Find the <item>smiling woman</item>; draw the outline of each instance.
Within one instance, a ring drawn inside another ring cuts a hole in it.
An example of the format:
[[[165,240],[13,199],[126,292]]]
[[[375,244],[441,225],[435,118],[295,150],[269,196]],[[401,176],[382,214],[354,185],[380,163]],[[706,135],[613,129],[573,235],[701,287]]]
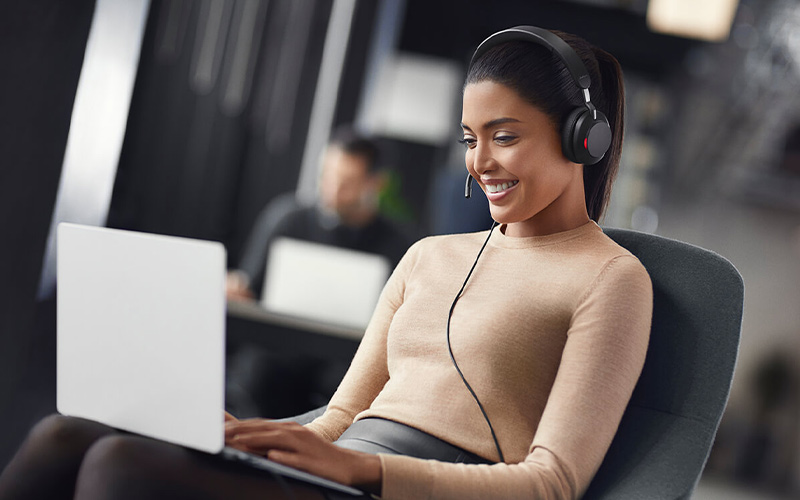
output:
[[[487,195],[498,230],[425,238],[411,247],[388,280],[351,365],[323,415],[306,425],[255,419],[242,422],[228,415],[225,438],[228,445],[390,499],[578,498],[586,491],[609,447],[642,368],[648,344],[652,306],[651,279],[637,258],[607,237],[595,222],[603,213],[618,164],[622,134],[622,79],[615,59],[576,37],[525,26],[493,34],[476,50],[464,90],[462,125],[467,170]],[[116,434],[102,426],[64,417],[51,417],[37,426],[0,480],[0,499],[44,497],[55,491],[74,498],[229,498],[317,498],[329,492],[284,483],[241,466],[232,466],[164,443]]]

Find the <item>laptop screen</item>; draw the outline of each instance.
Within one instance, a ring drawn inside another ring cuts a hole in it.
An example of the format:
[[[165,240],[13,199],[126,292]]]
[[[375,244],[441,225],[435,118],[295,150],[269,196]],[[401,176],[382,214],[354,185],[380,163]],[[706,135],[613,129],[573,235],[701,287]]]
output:
[[[270,247],[261,304],[269,311],[337,325],[359,328],[365,328],[371,317],[379,296],[391,271],[389,260],[384,256],[283,237],[275,240]]]
[[[92,419],[120,429],[138,433],[212,453],[218,452],[224,445],[223,414],[224,402],[225,310],[225,249],[220,243],[61,223],[58,229],[57,260],[57,409],[62,414]]]

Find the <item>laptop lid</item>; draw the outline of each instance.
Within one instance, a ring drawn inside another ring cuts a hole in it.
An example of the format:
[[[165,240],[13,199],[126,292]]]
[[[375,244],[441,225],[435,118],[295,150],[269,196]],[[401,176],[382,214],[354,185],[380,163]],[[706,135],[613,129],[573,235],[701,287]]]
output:
[[[360,328],[366,328],[391,270],[390,262],[385,256],[288,238],[281,237],[275,239],[270,247],[266,267],[265,278],[261,302],[263,307],[270,311],[337,325]]]
[[[220,243],[63,223],[58,226],[57,262],[57,409],[62,414],[91,419],[118,428],[211,453],[218,453],[224,446],[225,263],[225,249]]]

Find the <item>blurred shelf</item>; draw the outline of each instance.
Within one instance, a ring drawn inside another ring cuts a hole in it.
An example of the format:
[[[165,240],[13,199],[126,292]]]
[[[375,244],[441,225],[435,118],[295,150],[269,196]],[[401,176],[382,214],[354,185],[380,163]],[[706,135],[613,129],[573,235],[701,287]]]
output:
[[[702,477],[691,500],[789,500],[794,497],[777,495],[765,492],[722,480],[718,478],[710,478]]]

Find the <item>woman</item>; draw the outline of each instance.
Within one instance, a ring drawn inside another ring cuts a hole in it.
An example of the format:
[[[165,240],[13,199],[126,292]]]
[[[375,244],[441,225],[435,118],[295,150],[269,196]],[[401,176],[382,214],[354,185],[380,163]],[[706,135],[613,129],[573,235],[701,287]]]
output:
[[[492,217],[501,225],[487,232],[426,238],[410,248],[388,282],[351,366],[323,416],[306,426],[262,420],[239,421],[229,415],[226,427],[227,444],[387,498],[577,498],[586,490],[610,443],[645,360],[653,296],[648,276],[636,258],[606,237],[595,223],[605,209],[621,152],[624,102],[621,71],[613,57],[574,36],[560,33],[560,39],[538,28],[520,27],[493,35],[476,51],[464,86],[462,124],[467,170],[489,199]],[[46,483],[70,496],[77,477],[76,498],[229,498],[234,491],[236,498],[320,498],[320,491],[282,483],[249,470],[145,438],[121,436],[95,423],[55,416],[38,425],[0,480],[0,498],[43,498]],[[582,59],[592,83],[588,86],[561,39]]]

